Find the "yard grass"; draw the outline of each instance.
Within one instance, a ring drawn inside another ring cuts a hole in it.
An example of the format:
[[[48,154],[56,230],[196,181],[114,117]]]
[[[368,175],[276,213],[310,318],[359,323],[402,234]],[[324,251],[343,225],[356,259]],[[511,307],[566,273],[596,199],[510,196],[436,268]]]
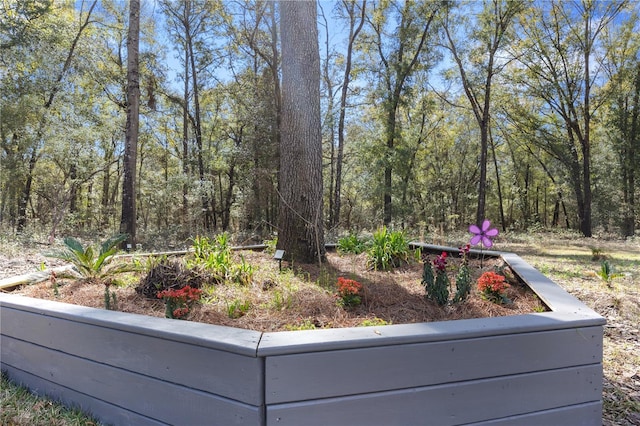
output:
[[[603,425],[640,425],[640,242],[637,238],[624,241],[580,237],[576,234],[562,233],[508,234],[499,236],[496,241],[495,250],[515,253],[607,319],[604,329],[603,362]],[[67,410],[48,400],[36,397],[24,389],[9,383],[3,376],[0,404],[2,425],[98,425],[95,421],[72,410]],[[611,288],[597,275],[602,259],[593,259],[595,253],[604,256],[622,276],[613,280]],[[468,235],[448,236],[445,241],[437,241],[453,247],[459,246],[468,240]],[[15,251],[24,256],[25,251]]]
[[[0,385],[0,424],[4,426],[99,426],[98,422],[82,413],[81,411],[69,409],[60,404],[49,399],[36,396],[27,389],[12,382],[2,373]]]

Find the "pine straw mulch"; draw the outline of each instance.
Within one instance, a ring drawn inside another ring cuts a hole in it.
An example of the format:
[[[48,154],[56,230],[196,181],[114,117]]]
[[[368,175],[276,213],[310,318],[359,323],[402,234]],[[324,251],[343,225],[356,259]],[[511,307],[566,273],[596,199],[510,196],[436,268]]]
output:
[[[187,319],[191,321],[236,327],[260,331],[277,331],[307,328],[336,328],[358,326],[367,320],[398,324],[515,315],[544,310],[544,306],[535,294],[525,285],[517,284],[508,289],[507,296],[513,303],[506,305],[498,305],[483,299],[474,287],[467,302],[442,307],[424,298],[425,291],[421,283],[422,263],[414,262],[388,272],[371,270],[366,267],[366,255],[343,255],[328,253],[324,266],[300,264],[288,265],[284,262],[282,273],[278,269],[278,264],[268,253],[245,251],[235,254],[256,267],[253,282],[248,287],[235,284],[216,285],[204,290],[202,303],[194,305]],[[57,297],[50,281],[19,288],[14,292],[27,296],[104,309],[104,284],[100,282],[59,280]],[[122,277],[129,284],[110,287],[117,294],[117,310],[121,311],[164,318],[164,303],[160,300],[149,299],[136,293],[135,288],[143,276]],[[338,305],[334,294],[336,279],[342,276],[362,282],[364,291],[361,306],[346,310]],[[474,280],[485,270],[493,270],[496,260],[486,259],[481,271],[479,261],[471,260],[470,266]],[[450,257],[448,269],[453,283],[460,260]],[[249,305],[245,314],[230,315],[233,306]]]

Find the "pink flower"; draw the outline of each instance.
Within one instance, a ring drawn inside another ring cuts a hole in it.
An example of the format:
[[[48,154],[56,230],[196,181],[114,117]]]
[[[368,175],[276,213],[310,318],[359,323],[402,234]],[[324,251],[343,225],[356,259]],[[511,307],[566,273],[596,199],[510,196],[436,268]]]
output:
[[[475,235],[470,240],[470,245],[476,245],[481,242],[485,247],[490,248],[493,244],[491,237],[497,236],[499,232],[497,228],[490,228],[491,224],[489,220],[485,219],[482,224],[481,228],[473,224],[469,226],[469,232]]]

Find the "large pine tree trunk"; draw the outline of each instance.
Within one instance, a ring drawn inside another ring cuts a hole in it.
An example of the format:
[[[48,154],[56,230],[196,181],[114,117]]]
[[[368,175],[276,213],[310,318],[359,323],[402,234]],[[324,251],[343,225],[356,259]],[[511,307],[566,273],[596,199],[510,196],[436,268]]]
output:
[[[322,220],[322,157],[320,99],[320,64],[315,1],[280,1],[281,21],[282,69],[282,106],[280,172],[279,178],[280,194],[278,248],[286,250],[286,258],[301,262],[311,262],[322,259],[325,253]]]
[[[140,21],[140,0],[131,0],[130,4],[128,37],[127,42],[127,118],[125,134],[125,148],[123,165],[124,173],[122,197],[122,209],[120,231],[130,236],[124,243],[135,247],[136,237],[136,176],[137,154],[140,92],[139,83],[139,43]]]

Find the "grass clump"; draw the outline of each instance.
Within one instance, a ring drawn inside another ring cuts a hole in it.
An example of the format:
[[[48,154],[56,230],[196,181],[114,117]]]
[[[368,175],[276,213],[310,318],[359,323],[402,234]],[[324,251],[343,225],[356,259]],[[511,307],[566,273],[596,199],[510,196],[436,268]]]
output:
[[[409,262],[410,257],[410,251],[408,241],[405,235],[402,231],[389,231],[386,226],[375,231],[369,247],[367,251],[369,267],[375,270],[388,270]]]
[[[76,409],[70,409],[48,398],[43,398],[31,393],[27,388],[18,385],[10,380],[3,371],[1,375],[0,398],[0,425],[22,426],[96,426],[101,425],[96,420]]]

